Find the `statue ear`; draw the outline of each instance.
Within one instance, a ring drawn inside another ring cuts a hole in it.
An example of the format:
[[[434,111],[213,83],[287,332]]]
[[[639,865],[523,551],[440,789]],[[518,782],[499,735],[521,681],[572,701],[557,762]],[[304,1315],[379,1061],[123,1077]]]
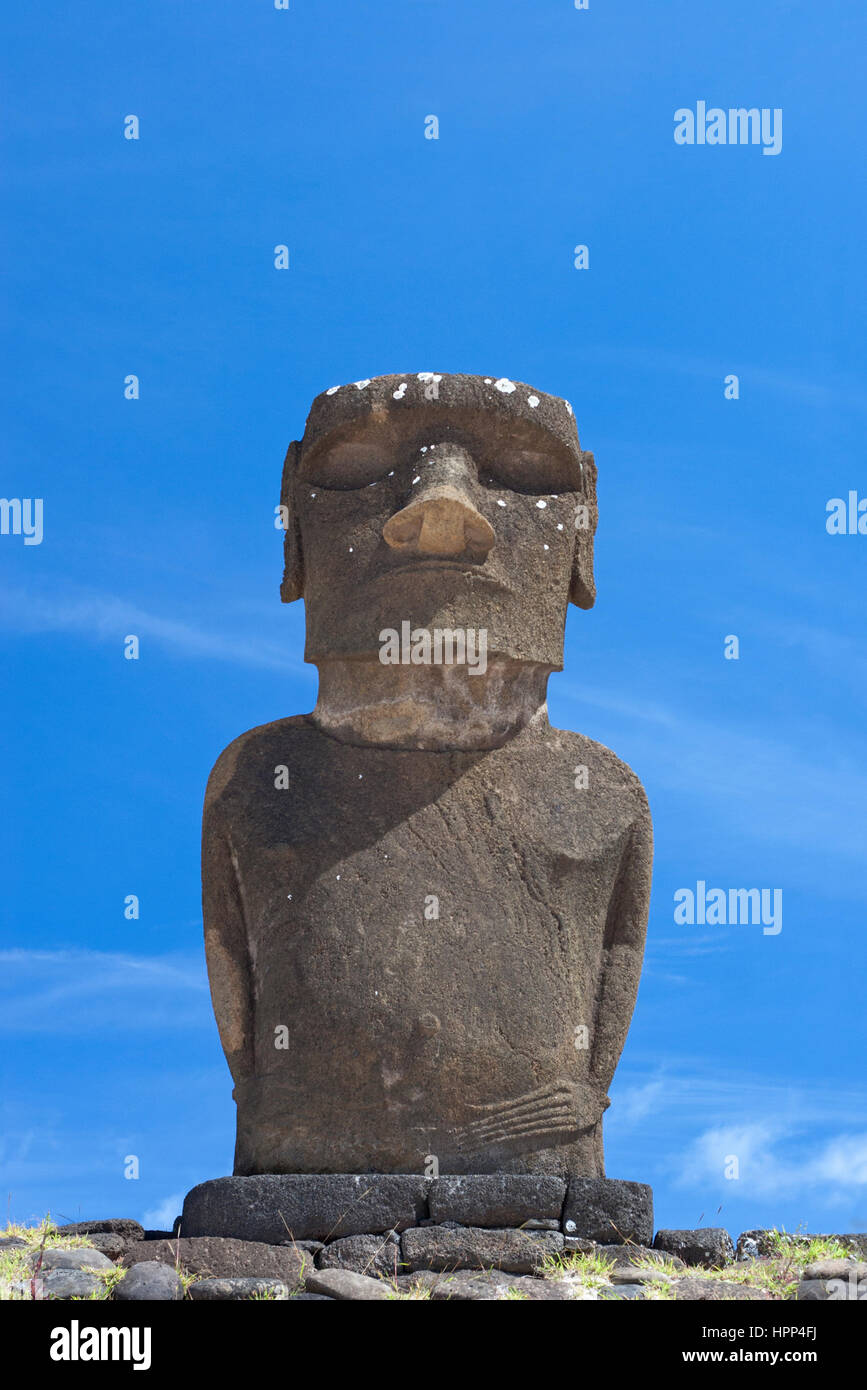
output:
[[[288,603],[303,597],[304,573],[300,534],[293,504],[295,477],[300,450],[300,441],[292,441],[289,445],[284,461],[281,488],[280,505],[285,509],[284,516],[286,520],[284,539],[284,572],[280,590],[282,601]]]
[[[579,497],[575,520],[575,543],[570,591],[570,601],[579,607],[587,610],[594,605],[596,594],[593,567],[594,537],[598,519],[596,487],[597,470],[593,453],[583,451],[581,457],[582,463],[583,491]]]

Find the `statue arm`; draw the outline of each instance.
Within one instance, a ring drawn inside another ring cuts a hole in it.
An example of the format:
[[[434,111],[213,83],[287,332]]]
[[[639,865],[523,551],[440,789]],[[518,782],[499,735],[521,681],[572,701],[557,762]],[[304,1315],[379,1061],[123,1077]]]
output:
[[[631,827],[624,849],[607,917],[591,1044],[591,1083],[602,1095],[606,1095],[623,1048],[635,1005],[644,951],[649,904],[652,867],[652,825],[649,810],[644,800],[641,814]]]
[[[231,1073],[236,1083],[250,1077],[255,1071],[252,977],[243,893],[230,837],[214,808],[206,806],[203,828],[202,862],[203,912],[206,953],[211,995],[222,1044]]]

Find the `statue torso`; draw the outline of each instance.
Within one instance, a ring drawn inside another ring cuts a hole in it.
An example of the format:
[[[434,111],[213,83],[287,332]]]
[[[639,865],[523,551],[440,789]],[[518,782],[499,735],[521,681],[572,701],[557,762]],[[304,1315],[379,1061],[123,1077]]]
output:
[[[205,822],[205,876],[229,873],[250,961],[250,1033],[243,1075],[235,1075],[239,1115],[239,1171],[421,1171],[428,1155],[436,1155],[444,1172],[562,1166],[544,1156],[596,1125],[604,1102],[606,1063],[597,1053],[604,1030],[604,975],[622,944],[613,912],[639,836],[649,837],[649,816],[640,783],[610,751],[577,734],[527,727],[502,748],[483,752],[417,752],[341,743],[303,716],[274,722],[242,736],[221,756],[208,787]]]

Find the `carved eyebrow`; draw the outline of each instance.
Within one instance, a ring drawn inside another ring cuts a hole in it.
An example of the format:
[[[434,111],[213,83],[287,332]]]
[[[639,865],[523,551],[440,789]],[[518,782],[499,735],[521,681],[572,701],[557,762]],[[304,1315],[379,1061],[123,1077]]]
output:
[[[391,458],[435,444],[452,442],[466,448],[481,466],[505,452],[515,454],[525,452],[541,464],[544,459],[580,476],[581,452],[532,415],[504,418],[494,411],[475,406],[464,410],[456,407],[437,408],[436,414],[429,408],[421,419],[418,411],[382,410],[336,422],[324,432],[302,442],[298,476],[305,477],[328,457],[343,454],[348,462],[353,453],[358,460],[363,454],[372,465],[376,457]],[[480,428],[480,413],[489,428]]]

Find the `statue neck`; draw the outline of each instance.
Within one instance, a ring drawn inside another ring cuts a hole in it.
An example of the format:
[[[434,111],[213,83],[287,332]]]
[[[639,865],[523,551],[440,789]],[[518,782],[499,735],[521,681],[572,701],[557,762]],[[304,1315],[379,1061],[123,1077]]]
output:
[[[319,695],[311,718],[323,732],[344,742],[421,750],[482,750],[500,747],[530,724],[548,728],[546,686],[552,667],[546,664],[491,657],[484,673],[472,673],[468,665],[385,665],[376,659],[329,658],[318,661]]]

